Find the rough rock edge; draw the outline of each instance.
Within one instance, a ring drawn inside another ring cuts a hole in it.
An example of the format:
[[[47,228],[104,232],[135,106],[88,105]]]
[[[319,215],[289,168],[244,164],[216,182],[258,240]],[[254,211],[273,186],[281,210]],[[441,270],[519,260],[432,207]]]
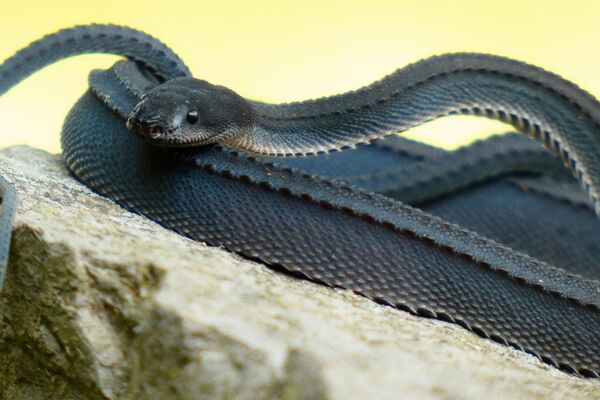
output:
[[[13,399],[224,399],[304,399],[487,398],[599,398],[600,382],[573,377],[550,367],[525,354],[478,337],[455,325],[416,317],[371,302],[351,293],[330,289],[274,273],[263,266],[183,238],[92,193],[67,173],[59,157],[26,147],[11,147],[0,152],[0,171],[18,187],[20,201],[6,283],[0,301],[0,398]]]

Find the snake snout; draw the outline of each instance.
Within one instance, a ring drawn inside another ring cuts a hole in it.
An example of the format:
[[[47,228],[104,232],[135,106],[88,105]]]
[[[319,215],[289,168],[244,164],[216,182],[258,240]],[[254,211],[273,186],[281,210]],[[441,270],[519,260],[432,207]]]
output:
[[[155,140],[163,137],[167,130],[159,122],[160,119],[158,115],[144,113],[143,106],[142,108],[139,104],[130,114],[126,121],[126,126],[129,131],[143,138],[147,138]]]
[[[141,120],[133,118],[129,117],[126,124],[128,130],[133,133],[140,137],[155,140],[160,139],[167,133],[167,129],[161,125],[154,122],[149,123],[140,121]]]

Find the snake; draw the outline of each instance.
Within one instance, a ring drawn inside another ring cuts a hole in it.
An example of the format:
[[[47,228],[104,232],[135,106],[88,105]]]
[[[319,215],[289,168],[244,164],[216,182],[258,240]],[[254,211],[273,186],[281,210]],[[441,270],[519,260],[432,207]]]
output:
[[[600,284],[596,279],[576,274],[513,249],[456,224],[369,189],[368,182],[386,182],[381,190],[405,191],[388,183],[406,174],[417,176],[404,189],[430,187],[412,197],[416,201],[436,192],[435,185],[460,187],[486,177],[471,158],[445,172],[451,161],[443,153],[417,167],[397,167],[379,176],[360,175],[339,180],[284,163],[290,157],[318,158],[332,151],[352,152],[354,148],[447,115],[470,114],[501,120],[541,143],[561,159],[560,169],[574,175],[598,215],[600,208],[600,103],[590,94],[562,77],[524,62],[487,54],[455,53],[431,57],[406,66],[365,87],[338,95],[284,104],[270,104],[245,98],[225,87],[194,78],[180,57],[159,40],[138,30],[116,25],[84,25],[58,31],[34,42],[0,64],[0,95],[42,67],[70,56],[89,53],[108,53],[124,57],[107,70],[93,70],[88,77],[90,86],[65,117],[61,138],[63,160],[74,177],[101,195],[184,236],[216,246],[260,262],[277,271],[331,287],[347,289],[376,302],[420,316],[455,323],[483,337],[526,352],[555,367],[579,376],[598,378],[600,371]],[[534,150],[519,139],[491,174],[531,168],[556,169],[545,150]],[[1,179],[0,254],[4,273],[17,197],[10,183]],[[497,160],[497,154],[480,153],[479,160]]]
[[[450,153],[407,165],[364,174],[358,174],[342,178],[344,182],[379,193],[383,193],[405,203],[415,205],[450,194],[460,189],[493,177],[507,176],[520,173],[552,175],[565,178],[571,174],[550,154],[541,150],[539,144],[519,136],[509,134],[505,136],[496,136],[484,141],[479,141]]]

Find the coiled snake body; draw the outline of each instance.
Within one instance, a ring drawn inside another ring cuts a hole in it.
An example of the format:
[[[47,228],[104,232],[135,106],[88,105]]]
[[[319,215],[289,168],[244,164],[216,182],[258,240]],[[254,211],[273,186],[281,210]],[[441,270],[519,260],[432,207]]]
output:
[[[349,289],[381,303],[422,315],[458,323],[482,336],[527,351],[564,370],[591,377],[600,374],[600,283],[572,274],[397,201],[360,188],[291,168],[252,153],[279,155],[318,153],[350,146],[404,130],[440,116],[459,113],[481,115],[506,121],[554,150],[578,178],[598,213],[600,190],[600,105],[592,96],[558,76],[523,63],[489,55],[455,54],[431,58],[404,68],[367,87],[341,95],[290,104],[271,105],[247,100],[227,89],[192,79],[185,64],[161,42],[137,31],[110,25],[91,25],[64,30],[33,43],[0,66],[0,93],[43,66],[71,55],[105,51],[129,58],[108,70],[90,74],[90,89],[74,106],[65,120],[62,137],[63,156],[68,167],[83,183],[129,209],[142,214],[186,236],[218,245],[276,268],[331,286]],[[14,202],[9,184],[2,182],[2,254],[6,257]],[[480,171],[460,170],[462,182],[479,179]],[[417,200],[451,181],[431,180],[436,188],[415,194]],[[525,159],[509,159],[499,171],[523,165]],[[370,177],[357,177],[351,184]],[[217,143],[225,146],[199,146]]]

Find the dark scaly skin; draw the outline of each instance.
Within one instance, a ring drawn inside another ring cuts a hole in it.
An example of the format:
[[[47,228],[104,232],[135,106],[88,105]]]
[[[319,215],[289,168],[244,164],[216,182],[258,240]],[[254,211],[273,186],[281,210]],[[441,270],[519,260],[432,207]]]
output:
[[[599,258],[600,228],[587,195],[578,189],[578,184],[553,156],[532,140],[516,133],[503,136],[496,136],[451,152],[431,153],[430,149],[406,148],[411,141],[387,140],[378,146],[361,146],[355,151],[334,153],[327,157],[281,159],[285,164],[327,175],[333,172],[337,178],[412,205],[416,204],[428,212],[477,232],[482,235],[570,272],[596,280],[600,278]],[[399,168],[389,161],[394,157]]]
[[[575,85],[554,74],[524,63],[491,55],[457,53],[426,59],[401,69],[379,81],[353,92],[325,98],[295,103],[274,105],[247,101],[238,96],[230,97],[228,89],[190,78],[182,78],[151,89],[129,116],[128,125],[132,131],[156,144],[183,147],[214,143],[221,143],[251,152],[274,155],[295,155],[319,153],[348,147],[408,129],[445,115],[462,114],[480,115],[510,123],[519,131],[534,137],[558,154],[577,177],[600,214],[600,103],[592,96]],[[208,117],[211,127],[199,123],[187,123],[184,116],[190,109]],[[191,103],[180,109],[182,95]],[[207,104],[218,104],[219,115],[214,117],[215,109]],[[149,132],[157,128],[162,134],[154,136]]]
[[[159,79],[146,79],[125,62],[122,69],[91,75],[92,90],[83,96],[66,118],[62,139],[65,161],[74,174],[89,186],[121,204],[191,238],[222,246],[271,266],[330,286],[347,288],[379,302],[418,314],[455,322],[483,336],[539,356],[544,361],[571,372],[597,377],[600,370],[600,287],[599,282],[572,275],[394,200],[219,147],[179,152],[148,145],[146,141],[127,132],[124,116],[128,115],[131,129],[147,139],[159,116],[150,117],[140,102],[142,92],[150,93]],[[538,69],[508,60],[478,55],[453,55],[422,62],[370,87],[341,96],[289,105],[273,106],[242,100],[218,88],[207,97],[232,100],[224,105],[242,113],[234,120],[224,120],[220,109],[211,115],[203,133],[210,131],[211,136],[198,136],[206,143],[221,134],[226,143],[248,150],[277,154],[314,152],[353,144],[412,126],[439,115],[460,112],[486,113],[530,130],[554,147],[559,147],[564,158],[569,160],[593,199],[597,200],[597,152],[595,100],[572,85]],[[176,97],[196,90],[190,80],[181,80],[183,87],[153,92]],[[167,108],[150,110],[172,116],[182,111]],[[153,65],[158,78],[170,75]],[[143,52],[133,58],[145,64]]]
[[[178,77],[190,75],[189,69],[173,51],[158,40],[140,31],[121,26],[93,24],[94,25],[78,26],[47,35],[19,51],[0,65],[0,96],[30,75],[46,66],[71,56],[92,53],[108,53],[126,57],[131,60],[142,64],[156,76],[157,82]],[[0,222],[2,229],[0,236],[0,289],[4,280],[12,230],[8,228],[11,224],[16,206],[16,194],[13,187],[2,179],[0,183],[0,194],[2,198],[2,208],[0,216]]]
[[[112,71],[95,72],[90,79],[95,97],[86,94],[67,120],[63,137],[66,160],[81,179],[126,207],[142,213],[187,236],[226,248],[270,265],[332,286],[348,288],[377,301],[419,314],[457,322],[484,336],[535,353],[547,362],[589,376],[596,376],[598,369],[595,353],[598,341],[596,330],[599,303],[597,282],[569,274],[392,200],[274,164],[223,149],[211,148],[187,155],[201,170],[164,152],[143,146],[142,142],[118,133],[110,136],[110,143],[122,143],[116,154],[127,151],[126,159],[98,159],[98,152],[106,157],[110,154],[97,143],[93,155],[85,146],[114,123],[102,124],[111,115],[121,119],[136,102],[134,91],[121,85],[125,73],[133,81],[141,81],[141,76],[131,64],[118,63]],[[97,100],[102,98],[113,114],[95,114]],[[148,175],[133,174],[124,165],[134,166],[136,171],[153,170]],[[119,104],[113,100],[120,91],[128,92]],[[431,258],[443,260],[441,270]],[[492,283],[482,275],[492,273]],[[578,309],[561,309],[568,305]]]
[[[540,146],[520,136],[510,136],[498,141],[488,141],[474,144],[470,147],[436,159],[407,167],[361,176],[348,177],[343,181],[380,193],[384,193],[406,203],[416,204],[482,180],[517,172],[538,173],[547,173],[552,172],[565,175],[565,171],[547,151],[543,151]],[[143,86],[143,77],[134,65],[126,63],[117,63],[111,71],[94,71],[90,77],[90,82],[95,93],[103,98],[106,104],[120,115],[130,120],[140,117],[135,115],[140,110],[129,111],[135,103],[138,108],[144,91],[124,82],[138,82]],[[165,85],[158,85],[164,95],[158,97],[152,110],[161,110],[161,101],[165,103],[179,103],[171,98],[169,89],[165,89]],[[189,146],[185,143],[162,143],[171,146]],[[253,152],[260,152],[260,144],[254,144]],[[151,86],[144,86],[151,95],[154,91]],[[252,141],[253,131],[246,134]],[[121,103],[116,103],[117,99],[125,100]],[[169,138],[160,138],[164,141]],[[143,131],[140,136],[144,137]]]
[[[535,174],[550,174],[564,176],[569,172],[550,154],[536,143],[519,136],[512,135],[495,137],[484,141],[476,142],[468,146],[438,157],[406,166],[374,173],[343,178],[344,182],[395,198],[397,200],[413,205],[451,193],[457,190],[485,180],[518,173]]]
[[[0,94],[4,93],[9,89],[33,73],[57,61],[76,55],[96,53],[115,54],[143,64],[145,68],[150,70],[162,80],[191,75],[189,69],[175,53],[160,41],[140,31],[115,25],[105,25],[96,24],[92,25],[79,26],[62,30],[45,36],[19,51],[3,63],[0,67]]]

